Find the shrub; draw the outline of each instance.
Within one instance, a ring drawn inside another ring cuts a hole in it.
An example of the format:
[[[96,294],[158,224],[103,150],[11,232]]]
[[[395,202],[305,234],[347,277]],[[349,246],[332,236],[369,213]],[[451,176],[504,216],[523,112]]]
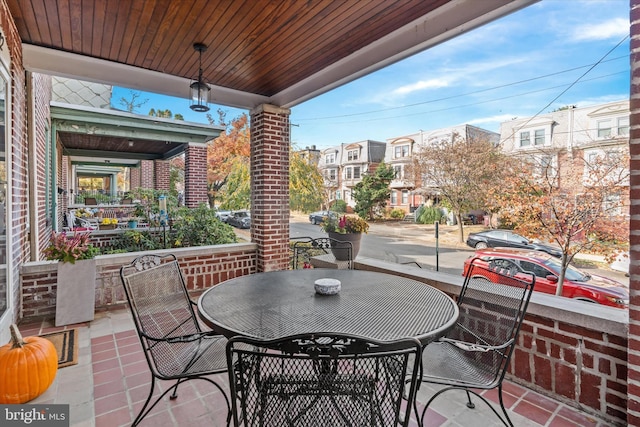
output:
[[[440,221],[443,216],[443,214],[440,208],[433,206],[428,207],[422,206],[416,213],[416,222],[423,224],[432,224],[436,222],[440,222]]]
[[[172,228],[173,246],[178,247],[211,245],[233,243],[237,243],[237,238],[233,227],[220,221],[216,216],[216,211],[207,207],[205,204],[201,204],[198,208],[191,208],[183,207],[178,209],[174,217],[174,223]]]
[[[405,211],[401,209],[395,208],[390,211],[389,216],[394,219],[403,219],[405,215]]]
[[[121,234],[114,240],[110,249],[105,251],[105,253],[111,253],[134,252],[140,251],[155,250],[165,248],[161,236],[152,234],[148,231],[139,231],[134,229],[130,229]]]
[[[346,213],[347,207],[347,203],[343,200],[335,200],[331,207],[330,206],[330,210],[340,213]]]

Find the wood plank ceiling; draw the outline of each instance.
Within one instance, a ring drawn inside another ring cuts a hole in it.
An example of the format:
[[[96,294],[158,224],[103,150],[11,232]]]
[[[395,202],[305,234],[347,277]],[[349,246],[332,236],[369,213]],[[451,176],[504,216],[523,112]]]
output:
[[[219,87],[268,98],[280,93],[366,49],[405,28],[404,40],[391,52],[388,48],[382,53],[364,51],[372,58],[356,65],[361,68],[376,66],[384,58],[380,56],[401,55],[411,47],[432,39],[431,45],[538,0],[178,0],[6,0],[24,44],[94,58],[192,80],[197,76],[198,56],[192,45],[197,42],[209,47],[202,57],[205,81]],[[313,87],[291,99],[283,99],[279,105],[291,106],[322,91],[322,87]],[[326,85],[351,76],[355,71],[350,70],[335,75],[321,85]]]

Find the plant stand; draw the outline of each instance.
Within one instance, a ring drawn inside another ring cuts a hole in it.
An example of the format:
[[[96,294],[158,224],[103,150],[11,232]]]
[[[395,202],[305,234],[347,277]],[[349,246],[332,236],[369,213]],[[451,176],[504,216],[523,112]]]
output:
[[[73,264],[58,261],[57,291],[56,298],[56,311],[55,326],[61,326],[90,321],[94,319],[95,309],[95,289],[96,263],[95,259],[77,261]]]

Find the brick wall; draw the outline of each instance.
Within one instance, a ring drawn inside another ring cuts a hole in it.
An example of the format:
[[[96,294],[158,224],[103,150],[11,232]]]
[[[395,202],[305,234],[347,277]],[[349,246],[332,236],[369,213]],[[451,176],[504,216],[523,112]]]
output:
[[[168,191],[170,188],[170,165],[169,161],[161,160],[154,160],[155,172],[155,189]]]
[[[134,167],[130,168],[130,190],[132,190],[141,187],[141,177],[140,179],[141,172],[141,168],[139,167]]]
[[[640,426],[640,294],[640,202],[640,141],[640,37],[640,0],[630,0],[630,33],[631,37],[630,46],[631,79],[630,90],[630,197],[631,201],[630,208],[630,281],[629,336],[628,346],[629,352],[628,381],[628,403],[627,408],[629,425]]]
[[[153,189],[155,182],[154,161],[150,160],[142,160],[140,163],[140,187],[149,189]]]
[[[250,167],[251,185],[251,240],[258,244],[258,271],[276,271],[288,268],[289,232],[289,157],[290,153],[289,136],[289,110],[269,105],[263,105],[251,111],[251,163]]]
[[[256,245],[249,243],[154,251],[154,253],[172,253],[176,255],[180,264],[189,290],[196,294],[224,280],[256,272]],[[55,318],[57,262],[53,261],[25,263],[21,268],[20,280],[23,291],[22,300],[21,321],[36,318]],[[104,255],[96,258],[96,281],[94,285],[96,294],[96,309],[105,309],[112,305],[126,303],[125,297],[119,275],[119,268],[143,253]]]
[[[11,200],[9,222],[7,226],[11,240],[7,245],[12,248],[10,254],[13,271],[9,276],[12,281],[8,284],[13,300],[9,303],[9,307],[20,307],[19,271],[17,267],[30,258],[29,237],[27,224],[28,206],[28,181],[29,177],[28,158],[25,72],[22,61],[21,41],[12,18],[8,10],[6,2],[2,1],[0,5],[0,25],[5,37],[4,49],[8,50],[11,61],[11,66],[9,71],[11,82],[11,132],[9,144],[11,156],[8,160],[12,186],[7,200]],[[9,322],[19,316],[16,308],[5,320]],[[0,323],[3,327],[0,333],[0,337],[6,337],[5,323]]]
[[[627,358],[627,329],[631,327],[625,310],[591,304],[551,295],[534,293],[529,307],[507,375],[510,380],[594,415],[606,421],[606,425],[626,426]],[[354,264],[356,269],[384,272],[418,280],[437,288],[453,297],[459,295],[463,281],[462,277],[404,266],[399,264],[359,257]]]
[[[190,207],[196,207],[202,203],[208,202],[207,191],[207,151],[206,144],[193,144],[188,144],[185,153],[185,206]]]

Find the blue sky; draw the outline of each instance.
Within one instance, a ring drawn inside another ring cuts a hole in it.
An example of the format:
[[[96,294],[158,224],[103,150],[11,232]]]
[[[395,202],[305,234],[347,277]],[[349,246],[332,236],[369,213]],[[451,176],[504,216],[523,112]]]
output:
[[[498,132],[503,121],[545,113],[566,105],[584,106],[629,98],[629,42],[629,0],[544,0],[531,6],[301,104],[291,110],[292,142],[300,148],[313,145],[321,148],[368,139],[383,141],[390,138],[467,123]],[[188,101],[154,94],[142,94],[142,98],[150,100],[137,112],[145,114],[149,109],[169,108],[174,113],[182,113],[186,120],[207,123],[205,114],[192,112],[188,107]],[[122,97],[129,97],[129,89],[114,88],[113,106],[123,108],[116,102]],[[235,117],[244,111],[222,106],[228,117]],[[220,107],[213,105],[212,112]]]

